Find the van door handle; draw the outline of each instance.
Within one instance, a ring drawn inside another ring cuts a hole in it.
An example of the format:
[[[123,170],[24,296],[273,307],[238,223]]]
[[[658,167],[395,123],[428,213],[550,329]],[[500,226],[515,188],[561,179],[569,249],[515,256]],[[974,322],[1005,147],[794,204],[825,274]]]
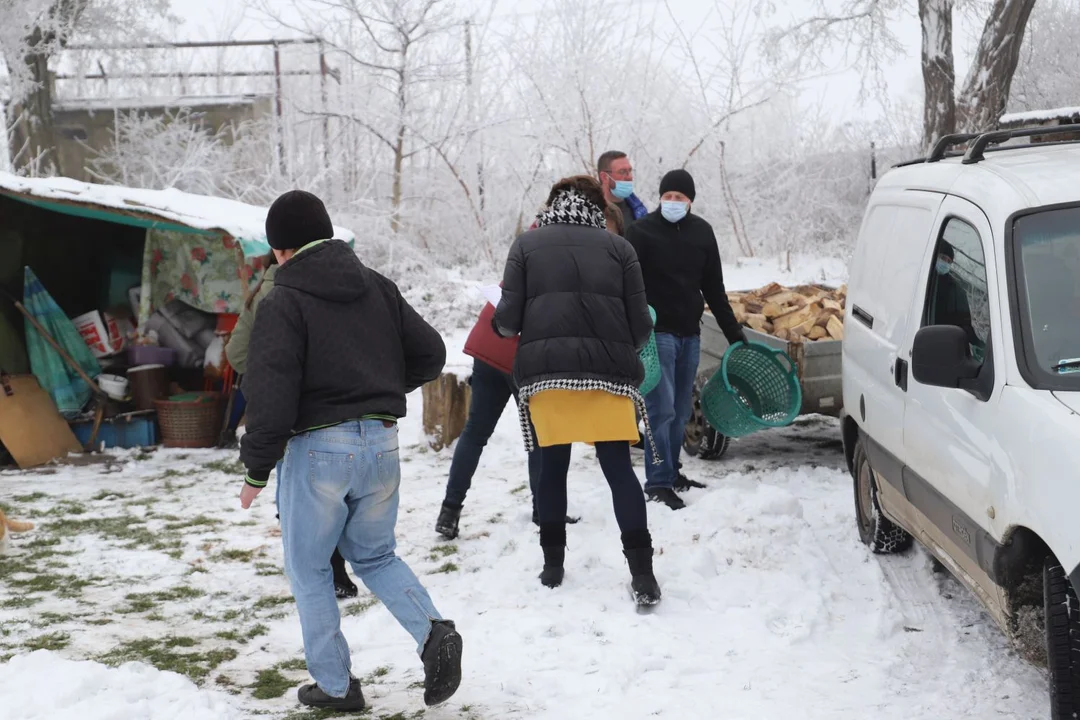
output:
[[[894,368],[894,382],[902,391],[906,392],[908,388],[908,362],[905,360],[898,357],[895,361]]]

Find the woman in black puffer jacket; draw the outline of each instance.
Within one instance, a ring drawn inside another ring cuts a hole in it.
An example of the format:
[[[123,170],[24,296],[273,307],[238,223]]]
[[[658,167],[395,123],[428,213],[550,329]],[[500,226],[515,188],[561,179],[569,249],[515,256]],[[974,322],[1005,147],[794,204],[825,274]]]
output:
[[[638,352],[647,344],[652,328],[640,267],[634,250],[626,240],[606,230],[603,189],[592,177],[578,176],[556,182],[535,228],[519,236],[511,247],[504,274],[502,296],[493,321],[498,334],[508,337],[521,334],[513,373],[520,388],[519,405],[527,449],[541,447],[541,473],[537,500],[544,562],[541,582],[550,588],[562,584],[566,538],[567,476],[573,442],[592,443],[611,490],[625,555],[629,563],[635,600],[642,605],[654,605],[661,596],[652,568],[653,551],[643,492],[630,460],[630,444],[639,439],[635,410],[645,418],[644,402],[638,390],[645,376]],[[646,433],[651,443],[647,419]]]

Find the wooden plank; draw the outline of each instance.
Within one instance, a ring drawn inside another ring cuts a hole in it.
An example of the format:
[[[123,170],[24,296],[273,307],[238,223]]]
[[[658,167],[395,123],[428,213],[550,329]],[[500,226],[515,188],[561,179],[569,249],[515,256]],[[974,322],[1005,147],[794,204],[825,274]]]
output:
[[[0,391],[0,439],[19,467],[24,469],[40,466],[57,459],[63,459],[70,453],[79,453],[83,449],[67,423],[62,417],[50,395],[42,387],[33,375],[19,376],[5,376]]]
[[[844,336],[843,329],[843,323],[834,316],[831,316],[826,327],[828,333],[833,339],[842,341]]]

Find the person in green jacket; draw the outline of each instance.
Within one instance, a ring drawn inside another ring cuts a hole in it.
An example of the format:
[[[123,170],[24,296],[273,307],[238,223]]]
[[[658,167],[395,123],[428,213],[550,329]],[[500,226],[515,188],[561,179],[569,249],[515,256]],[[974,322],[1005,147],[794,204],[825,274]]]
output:
[[[273,288],[273,279],[278,267],[276,256],[272,252],[262,262],[267,267],[259,282],[251,292],[232,332],[225,348],[225,352],[228,362],[238,374],[245,374],[247,366],[247,354],[256,311],[259,304]],[[352,598],[358,596],[358,589],[348,576],[343,557],[336,548],[331,558],[336,595],[339,599]]]

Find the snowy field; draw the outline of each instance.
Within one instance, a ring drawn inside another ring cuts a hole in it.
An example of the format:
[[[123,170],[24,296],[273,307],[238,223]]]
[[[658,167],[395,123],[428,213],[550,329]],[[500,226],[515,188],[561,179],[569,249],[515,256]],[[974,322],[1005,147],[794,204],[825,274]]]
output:
[[[688,508],[676,513],[654,503],[648,506],[664,600],[653,615],[638,615],[626,594],[627,573],[605,483],[588,448],[576,449],[570,484],[570,510],[584,519],[569,530],[566,583],[554,592],[538,584],[541,555],[530,512],[522,448],[513,412],[507,412],[484,458],[463,513],[461,538],[446,544],[432,531],[451,456],[421,448],[420,397],[414,393],[402,430],[403,468],[400,552],[423,578],[442,613],[457,621],[465,639],[465,680],[450,703],[429,710],[422,705],[422,670],[407,635],[367,594],[342,603],[344,629],[375,718],[477,719],[536,718],[861,718],[935,719],[959,712],[965,717],[1040,718],[1048,715],[1044,675],[1015,657],[972,597],[918,550],[904,557],[875,558],[857,541],[850,480],[844,469],[835,421],[816,417],[736,443],[721,462],[688,461],[687,472],[709,486],[687,494]],[[0,667],[0,716],[6,720],[66,717],[94,720],[129,718],[317,718],[295,702],[295,688],[306,679],[299,625],[285,578],[271,492],[261,495],[250,513],[238,508],[240,476],[234,452],[161,451],[118,455],[111,465],[0,475],[0,497],[14,516],[37,522],[36,530],[16,537],[0,565],[0,657],[15,656]]]
[[[679,512],[648,505],[663,601],[653,615],[637,615],[625,589],[629,579],[605,482],[589,447],[576,447],[570,481],[570,511],[583,520],[569,529],[565,585],[549,591],[537,579],[542,563],[537,530],[531,523],[524,450],[511,405],[484,455],[463,513],[460,538],[447,544],[433,532],[452,452],[432,453],[422,444],[420,393],[413,393],[401,431],[403,472],[398,551],[422,577],[442,614],[456,620],[465,640],[463,685],[451,701],[435,709],[422,705],[422,669],[408,636],[362,586],[360,598],[342,602],[343,627],[374,718],[435,720],[588,719],[756,720],[778,718],[935,720],[949,716],[1031,719],[1048,716],[1047,686],[1043,673],[1015,657],[976,600],[918,549],[902,557],[874,557],[857,541],[850,476],[844,468],[837,421],[817,416],[736,442],[723,460],[709,463],[686,459],[686,474],[709,485],[685,494],[689,507]],[[36,522],[34,531],[13,537],[0,573],[0,719],[163,720],[265,717],[295,720],[334,717],[299,707],[294,690],[306,681],[299,623],[285,577],[271,486],[247,513],[238,504],[242,471],[235,451],[114,452],[104,464],[0,473],[0,501],[12,517]],[[405,291],[447,337],[448,370],[467,370],[461,343],[482,301],[475,287],[498,279],[456,275]],[[799,276],[777,275],[775,265],[752,261],[726,269],[729,289],[753,288],[769,282],[843,282],[843,265],[801,262]]]

